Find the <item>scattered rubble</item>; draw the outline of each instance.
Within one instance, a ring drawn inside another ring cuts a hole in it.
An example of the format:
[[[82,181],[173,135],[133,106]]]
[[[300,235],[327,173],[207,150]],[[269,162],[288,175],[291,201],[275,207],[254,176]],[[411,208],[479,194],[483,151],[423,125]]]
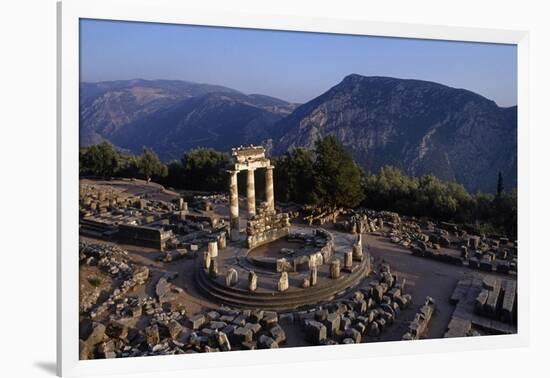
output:
[[[435,311],[436,307],[434,301],[431,297],[427,297],[423,305],[415,316],[413,321],[411,321],[408,327],[407,332],[403,335],[402,340],[411,340],[420,339],[425,332],[427,331],[429,323]]]

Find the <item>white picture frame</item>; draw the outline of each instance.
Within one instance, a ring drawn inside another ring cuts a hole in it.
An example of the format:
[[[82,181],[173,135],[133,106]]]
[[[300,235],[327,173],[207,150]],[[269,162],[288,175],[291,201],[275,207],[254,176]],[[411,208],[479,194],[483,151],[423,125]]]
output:
[[[529,182],[528,141],[529,124],[528,113],[529,102],[528,95],[529,37],[527,32],[521,31],[467,28],[443,26],[385,23],[353,20],[292,17],[270,14],[252,14],[237,12],[221,12],[188,8],[176,1],[112,0],[108,2],[78,1],[65,1],[58,4],[58,110],[58,152],[57,191],[59,207],[57,217],[58,226],[57,285],[57,373],[63,376],[73,376],[182,370],[213,366],[238,366],[279,362],[284,363],[318,360],[360,358],[403,354],[459,351],[524,346],[528,345],[529,323],[529,255],[528,194],[526,188]],[[134,21],[281,30],[461,41],[516,44],[518,55],[518,217],[518,244],[521,251],[518,260],[518,333],[513,335],[451,339],[423,340],[411,342],[391,342],[321,347],[292,348],[273,350],[257,350],[252,353],[244,352],[192,354],[181,356],[158,356],[143,358],[92,360],[79,361],[78,284],[78,221],[79,87],[79,22],[80,18]]]

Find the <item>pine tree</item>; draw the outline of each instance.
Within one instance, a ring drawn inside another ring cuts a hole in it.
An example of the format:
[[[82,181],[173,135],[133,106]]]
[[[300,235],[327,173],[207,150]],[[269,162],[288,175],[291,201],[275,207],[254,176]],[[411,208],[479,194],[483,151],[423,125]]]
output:
[[[314,164],[315,180],[314,194],[318,204],[334,207],[355,207],[360,204],[363,198],[362,184],[362,172],[353,159],[350,153],[332,136],[328,136],[318,141],[315,149],[316,159]]]

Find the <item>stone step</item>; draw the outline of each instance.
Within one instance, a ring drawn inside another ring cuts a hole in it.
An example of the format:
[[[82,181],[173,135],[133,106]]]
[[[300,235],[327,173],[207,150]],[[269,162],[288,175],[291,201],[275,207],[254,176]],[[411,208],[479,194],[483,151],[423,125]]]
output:
[[[366,264],[362,263],[359,268],[351,274],[342,276],[339,280],[327,280],[324,282],[319,282],[317,286],[309,288],[282,292],[252,292],[238,288],[226,286],[209,278],[206,272],[199,266],[196,270],[196,282],[199,289],[202,293],[220,303],[236,307],[255,308],[265,308],[281,310],[289,310],[308,305],[313,305],[331,299],[346,290],[357,285],[365,276]]]

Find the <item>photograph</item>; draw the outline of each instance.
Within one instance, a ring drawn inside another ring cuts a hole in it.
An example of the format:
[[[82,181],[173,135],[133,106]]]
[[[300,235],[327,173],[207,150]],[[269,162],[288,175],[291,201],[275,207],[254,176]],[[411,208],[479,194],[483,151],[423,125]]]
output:
[[[78,123],[62,125],[78,130],[78,278],[78,357],[83,360],[240,351],[253,358],[258,352],[252,350],[385,342],[414,343],[428,339],[475,338],[518,334],[518,254],[518,213],[518,44],[320,32],[81,18],[78,27]]]

